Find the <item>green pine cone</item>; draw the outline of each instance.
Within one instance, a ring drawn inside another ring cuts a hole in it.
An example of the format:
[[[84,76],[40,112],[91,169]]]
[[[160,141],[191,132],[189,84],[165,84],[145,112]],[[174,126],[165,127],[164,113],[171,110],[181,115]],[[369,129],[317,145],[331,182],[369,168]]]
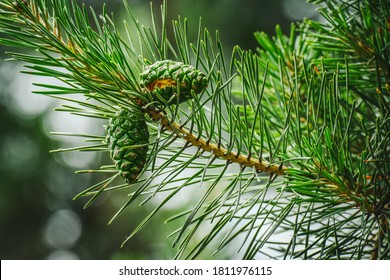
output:
[[[193,90],[195,94],[198,94],[207,87],[208,83],[207,79],[204,73],[190,65],[186,65],[181,62],[177,62],[169,60],[162,61],[159,61],[146,67],[144,71],[140,75],[142,85],[151,92],[155,101],[159,100],[156,96],[157,92],[166,102],[174,103],[187,101],[192,98],[191,90]]]
[[[122,177],[127,183],[134,183],[141,172],[146,162],[148,148],[149,134],[146,121],[135,116],[130,112],[126,110],[122,110],[117,113],[115,117],[110,119],[107,128],[106,126],[107,134],[106,141],[110,151],[110,155],[114,162],[117,169],[119,170]]]

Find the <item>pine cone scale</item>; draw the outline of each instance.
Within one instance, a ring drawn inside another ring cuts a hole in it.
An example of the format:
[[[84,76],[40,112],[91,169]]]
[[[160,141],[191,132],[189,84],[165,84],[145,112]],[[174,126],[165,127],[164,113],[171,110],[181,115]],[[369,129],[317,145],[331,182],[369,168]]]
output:
[[[192,91],[196,94],[198,94],[207,87],[208,83],[207,79],[204,73],[190,65],[186,65],[180,62],[176,62],[168,60],[163,61],[159,61],[146,67],[143,73],[141,73],[141,83],[148,91],[152,93],[154,100],[152,101],[156,101],[160,100],[156,96],[160,96],[167,102],[177,102],[177,98],[172,98],[177,96],[179,103],[189,100],[193,97]]]
[[[146,162],[146,158],[148,150],[149,134],[147,126],[144,119],[135,118],[131,112],[124,110],[120,110],[114,118],[110,119],[107,129],[107,134],[106,141],[110,151],[110,155],[113,160],[116,167],[119,170],[120,174],[127,183],[134,183],[143,169]]]

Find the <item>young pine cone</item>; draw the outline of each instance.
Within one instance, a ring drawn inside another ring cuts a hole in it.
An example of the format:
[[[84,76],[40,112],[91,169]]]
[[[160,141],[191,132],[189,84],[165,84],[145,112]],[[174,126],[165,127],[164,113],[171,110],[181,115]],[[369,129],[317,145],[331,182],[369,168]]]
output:
[[[207,79],[204,73],[190,65],[185,65],[184,63],[167,60],[159,61],[146,67],[144,71],[140,75],[142,85],[152,93],[154,101],[160,101],[155,94],[159,94],[165,102],[169,102],[171,104],[184,102],[192,98],[191,90],[196,94],[198,94],[207,87],[208,83]]]
[[[148,148],[149,136],[147,125],[144,119],[137,117],[127,110],[122,110],[117,113],[115,117],[110,119],[107,127],[106,128],[107,132],[106,141],[110,151],[110,155],[113,160],[123,179],[128,183],[132,183],[136,182],[138,176],[141,172],[146,162]]]

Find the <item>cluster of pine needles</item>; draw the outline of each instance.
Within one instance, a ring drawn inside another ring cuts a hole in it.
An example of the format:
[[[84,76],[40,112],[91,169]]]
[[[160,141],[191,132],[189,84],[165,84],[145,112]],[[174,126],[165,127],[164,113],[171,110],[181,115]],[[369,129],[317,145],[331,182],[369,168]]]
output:
[[[58,83],[35,84],[41,89],[35,92],[63,100],[66,104],[58,110],[85,117],[102,119],[107,122],[120,110],[131,110],[136,117],[145,119],[150,133],[149,146],[145,167],[137,181],[129,184],[122,180],[114,164],[80,172],[107,173],[107,178],[78,194],[75,198],[88,197],[87,207],[101,194],[121,189],[129,192],[128,201],[118,210],[111,222],[127,208],[145,204],[158,197],[157,207],[125,238],[124,243],[147,226],[148,222],[165,206],[170,204],[179,193],[191,190],[195,199],[188,207],[165,222],[180,221],[181,227],[173,231],[170,237],[177,252],[176,258],[195,258],[216,256],[225,248],[235,247],[244,260],[266,257],[280,259],[390,259],[390,4],[387,0],[363,1],[313,0],[325,22],[305,21],[292,25],[288,36],[277,26],[274,38],[260,31],[254,34],[260,48],[254,51],[234,47],[230,55],[226,55],[218,32],[209,32],[199,20],[197,38],[194,42],[189,42],[188,21],[179,17],[170,24],[167,20],[167,0],[161,7],[159,16],[151,6],[151,27],[140,24],[127,2],[123,0],[129,19],[120,25],[105,9],[99,16],[85,5],[78,5],[75,0],[4,0],[0,5],[0,44],[9,46],[11,59],[26,62],[25,74],[56,78]],[[142,86],[140,74],[148,65],[168,59],[182,62],[204,72],[208,80],[208,88],[183,103],[169,104],[163,100],[153,101]],[[105,135],[65,134],[85,138],[86,146],[59,149],[58,151],[86,151],[103,153],[110,157]]]

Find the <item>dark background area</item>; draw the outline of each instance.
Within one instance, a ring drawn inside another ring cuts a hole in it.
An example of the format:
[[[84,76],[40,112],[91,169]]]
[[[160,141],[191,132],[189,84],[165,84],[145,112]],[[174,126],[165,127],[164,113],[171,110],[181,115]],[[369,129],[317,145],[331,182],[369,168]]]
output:
[[[172,214],[180,205],[170,207],[160,213],[161,220],[155,219],[141,233],[137,235],[122,248],[120,246],[124,239],[153,206],[131,207],[111,225],[106,225],[116,211],[126,199],[126,192],[103,196],[89,208],[83,209],[86,200],[73,200],[73,196],[100,179],[95,176],[74,174],[75,170],[88,168],[91,164],[97,167],[103,161],[107,161],[107,155],[98,156],[78,153],[54,154],[48,151],[62,147],[70,147],[78,141],[48,134],[52,131],[81,132],[102,132],[102,123],[71,118],[66,114],[52,111],[61,104],[47,97],[32,94],[32,83],[42,81],[37,78],[20,74],[24,64],[16,62],[6,62],[6,51],[11,49],[0,48],[0,205],[0,259],[168,259],[173,257],[175,250],[170,247],[172,240],[166,238],[178,225],[164,225],[164,219]],[[276,23],[288,34],[291,22],[307,17],[316,17],[315,9],[301,0],[281,0],[275,1],[243,0],[169,0],[168,5],[169,19],[176,19],[178,15],[189,20],[190,32],[195,37],[199,17],[202,17],[203,26],[212,31],[218,29],[224,46],[228,50],[237,44],[245,49],[256,49],[256,43],[252,35],[257,30],[273,35]],[[147,24],[150,18],[149,7],[149,0],[133,0],[129,2],[140,21]],[[107,2],[107,11],[113,11],[117,19],[122,17],[123,5],[121,0]],[[99,14],[103,1],[83,1],[92,6]],[[157,12],[162,1],[153,1],[153,5]],[[219,255],[218,258],[229,258],[229,255]]]

